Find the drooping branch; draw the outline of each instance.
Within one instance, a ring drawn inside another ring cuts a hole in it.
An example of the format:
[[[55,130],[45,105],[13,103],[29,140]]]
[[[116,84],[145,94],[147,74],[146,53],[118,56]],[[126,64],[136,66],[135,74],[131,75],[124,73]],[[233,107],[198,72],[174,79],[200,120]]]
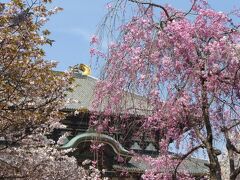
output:
[[[159,8],[161,8],[164,12],[168,19],[169,20],[171,21],[171,18],[167,10],[164,6],[157,4],[149,2],[141,2],[137,0],[129,0],[129,1],[139,4],[147,5]]]
[[[185,154],[183,155],[179,158],[180,160],[176,167],[175,167],[173,175],[173,180],[177,180],[177,171],[179,167],[183,161],[185,159],[195,151],[199,149],[199,148],[203,148],[206,147],[202,144],[199,145],[193,148]]]
[[[190,14],[193,9],[193,8],[195,5],[197,1],[198,0],[194,0],[194,1],[191,7],[188,12],[187,12],[183,15],[188,16],[186,15]]]

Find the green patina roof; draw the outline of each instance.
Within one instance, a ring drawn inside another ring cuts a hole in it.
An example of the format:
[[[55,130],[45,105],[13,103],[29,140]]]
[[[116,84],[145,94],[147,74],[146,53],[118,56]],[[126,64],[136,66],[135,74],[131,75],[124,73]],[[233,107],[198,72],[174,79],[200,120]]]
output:
[[[179,168],[180,171],[186,171],[190,173],[191,174],[207,174],[209,172],[209,168],[205,165],[204,164],[210,163],[206,160],[197,158],[190,157],[186,159],[182,162],[182,163]]]
[[[184,160],[183,161],[178,170],[180,172],[187,172],[193,175],[197,175],[196,176],[200,175],[204,175],[208,174],[209,171],[207,166],[206,166],[203,164],[208,163],[208,161],[206,160],[195,158],[191,158],[191,157]],[[142,173],[146,170],[150,169],[150,167],[147,163],[142,160],[138,159],[137,161],[135,158],[132,158],[129,162],[129,164],[127,165],[113,165],[113,168],[120,171],[126,171],[131,172]]]
[[[133,154],[132,154],[127,150],[117,141],[113,138],[105,134],[102,134],[94,132],[88,132],[77,135],[68,142],[62,146],[61,145],[60,149],[64,149],[75,148],[80,144],[85,142],[89,142],[96,141],[100,143],[102,143],[110,145],[116,154],[126,157],[133,157]],[[206,160],[195,158],[190,158],[192,157],[185,159],[181,164],[179,168],[180,173],[181,172],[186,171],[193,175],[200,175],[207,174],[208,172],[208,167],[203,164],[208,163],[208,161]],[[125,170],[133,172],[142,173],[146,170],[151,168],[143,161],[141,160],[135,160],[135,158],[132,158],[129,162],[129,166],[117,165],[113,165],[113,168],[117,170]]]
[[[67,143],[60,147],[60,149],[64,149],[75,148],[80,144],[84,142],[91,142],[95,140],[96,141],[100,143],[102,143],[110,145],[113,149],[116,154],[127,157],[132,157],[132,154],[127,150],[117,141],[113,138],[107,135],[98,133],[91,133],[87,132],[78,135],[73,138]]]

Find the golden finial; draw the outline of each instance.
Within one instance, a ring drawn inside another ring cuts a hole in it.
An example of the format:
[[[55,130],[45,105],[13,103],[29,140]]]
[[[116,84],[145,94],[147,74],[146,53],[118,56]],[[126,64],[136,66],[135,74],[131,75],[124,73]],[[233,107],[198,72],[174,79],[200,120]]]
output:
[[[91,73],[91,68],[88,66],[84,64],[80,64],[79,67],[79,68],[82,72],[82,76],[83,75],[89,76]]]

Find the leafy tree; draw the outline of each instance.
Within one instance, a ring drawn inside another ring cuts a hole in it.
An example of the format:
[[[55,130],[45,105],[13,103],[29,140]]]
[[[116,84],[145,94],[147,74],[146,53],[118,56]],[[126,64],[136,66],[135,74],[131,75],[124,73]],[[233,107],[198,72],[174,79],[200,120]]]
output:
[[[43,58],[45,55],[41,45],[47,44],[51,44],[52,40],[48,39],[49,31],[47,30],[41,30],[49,15],[55,13],[60,9],[47,10],[45,4],[49,1],[31,1],[13,0],[8,3],[1,3],[0,26],[0,44],[1,48],[0,55],[0,71],[1,75],[0,80],[0,124],[1,136],[5,136],[15,131],[29,130],[38,124],[40,124],[54,118],[58,114],[58,110],[61,104],[61,100],[64,96],[64,91],[66,91],[70,76],[64,73],[60,74],[55,73],[52,69],[56,66],[56,62],[50,61],[45,61]]]
[[[145,129],[161,132],[160,147],[164,159],[154,160],[154,168],[146,172],[143,177],[147,179],[175,179],[182,176],[177,172],[182,160],[201,149],[208,155],[209,163],[210,180],[222,179],[218,155],[223,153],[224,149],[217,149],[218,144],[224,143],[228,152],[229,170],[229,179],[234,180],[240,172],[240,168],[233,159],[240,151],[235,145],[239,135],[238,131],[240,120],[240,66],[239,25],[234,23],[231,17],[239,14],[237,10],[230,15],[216,11],[209,6],[206,0],[194,0],[189,11],[185,12],[166,5],[155,4],[149,1],[127,0],[117,0],[108,5],[108,14],[101,27],[102,32],[109,29],[108,34],[117,26],[120,33],[117,39],[110,45],[105,59],[106,63],[102,77],[103,81],[99,82],[94,103],[95,108],[101,106],[104,102],[104,112],[108,114],[115,113],[125,114],[136,112],[136,107],[144,109],[142,104],[130,107],[123,103],[126,98],[126,91],[146,97],[145,101],[148,105],[147,112],[143,121]],[[185,137],[187,133],[188,145],[175,147],[184,149],[186,153],[181,155],[178,161],[168,153],[169,143],[173,140],[179,146]],[[169,166],[175,167],[174,171],[163,172],[158,169]],[[125,15],[124,23],[118,27],[117,17]],[[100,52],[93,48],[91,51],[92,55],[100,55],[104,57]],[[126,13],[129,7],[133,8],[132,16]],[[93,37],[93,46],[99,42]],[[124,9],[122,15],[120,9]]]
[[[75,157],[68,157],[65,151],[58,151],[57,146],[54,142],[46,138],[46,134],[50,133],[52,128],[62,126],[59,122],[63,116],[59,110],[63,105],[65,93],[70,87],[72,80],[70,73],[59,73],[52,71],[56,66],[56,62],[44,60],[44,56],[43,45],[52,45],[53,41],[48,38],[50,31],[42,29],[49,16],[58,12],[62,8],[46,9],[51,0],[12,0],[6,3],[0,3],[0,96],[0,135],[1,139],[0,146],[0,179],[79,179],[80,177],[84,179],[100,179],[101,173],[94,166],[90,166],[90,169],[86,169],[78,165]]]

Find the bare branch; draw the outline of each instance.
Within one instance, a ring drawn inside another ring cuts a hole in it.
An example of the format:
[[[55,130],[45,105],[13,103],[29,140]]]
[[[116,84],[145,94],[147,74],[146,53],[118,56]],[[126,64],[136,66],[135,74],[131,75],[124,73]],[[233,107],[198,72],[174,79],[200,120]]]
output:
[[[169,14],[166,8],[158,4],[153,3],[149,2],[141,2],[137,0],[129,0],[129,1],[139,4],[147,5],[159,8],[161,8],[164,12],[168,19],[169,20],[171,21],[173,19],[171,19]]]

